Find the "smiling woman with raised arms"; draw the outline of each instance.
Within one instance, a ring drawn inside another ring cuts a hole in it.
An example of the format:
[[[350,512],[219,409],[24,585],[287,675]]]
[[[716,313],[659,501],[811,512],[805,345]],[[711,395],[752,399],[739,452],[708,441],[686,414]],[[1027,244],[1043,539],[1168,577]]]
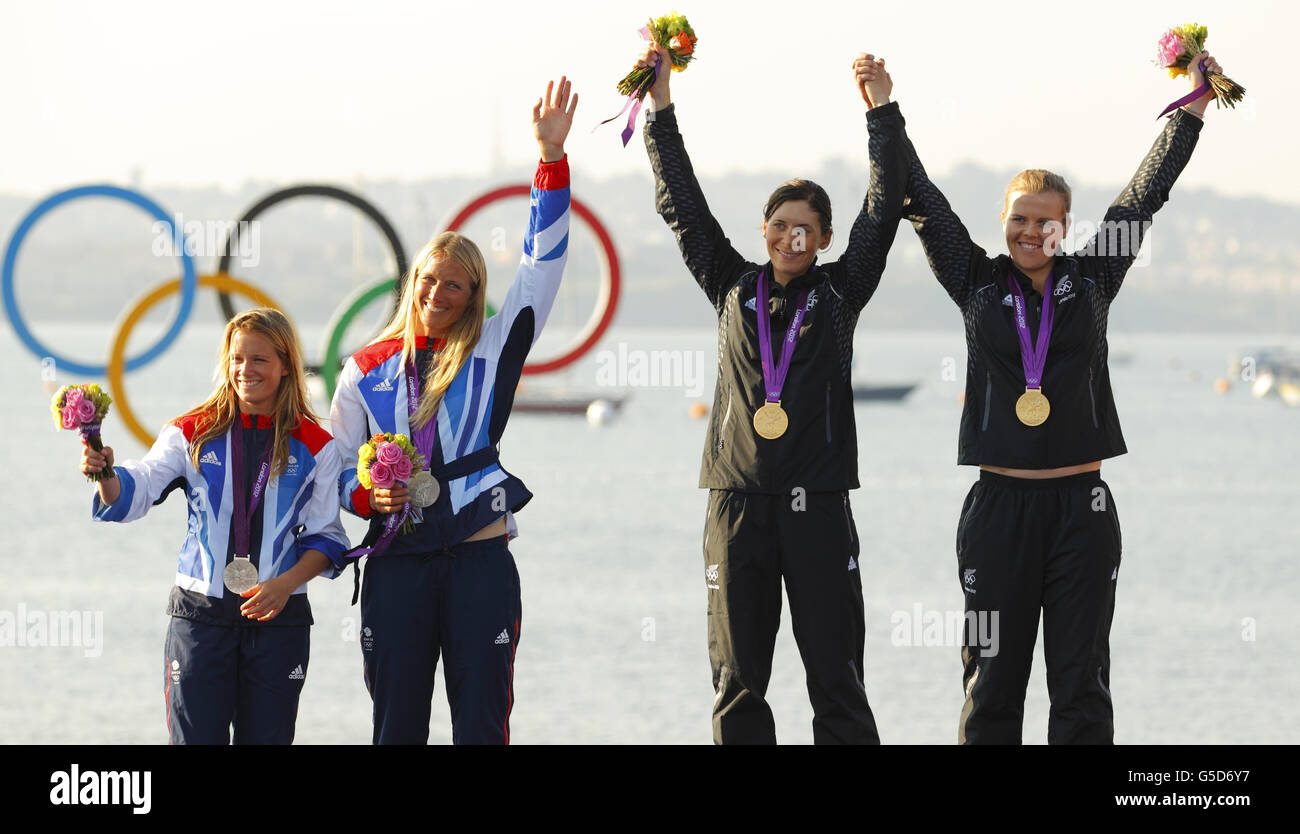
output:
[[[833,263],[817,264],[817,256],[832,240],[831,207],[824,189],[808,180],[792,179],[774,190],[761,214],[767,263],[748,262],[731,244],[711,214],[689,160],[670,100],[669,72],[661,72],[652,86],[644,139],[657,183],[657,209],[674,233],[686,265],[719,316],[719,376],[698,485],[709,490],[703,559],[708,597],[708,639],[714,686],[713,731],[716,743],[775,743],[774,717],[765,699],[780,616],[783,577],[790,602],[792,626],[806,670],[816,743],[879,743],[863,680],[865,626],[858,543],[847,492],[858,487],[856,435],[850,377],[853,332],[860,313],[877,288],[900,217],[903,185],[901,123],[884,78],[874,82],[875,107],[866,114],[872,156],[900,155],[890,179],[873,163],[865,201],[849,232],[845,255]],[[654,43],[639,56],[640,66],[668,66],[668,52]],[[762,124],[754,129],[754,141],[761,141]],[[867,101],[866,89],[855,85],[861,100]]]
[[[1070,188],[1060,176],[1038,168],[1020,172],[1007,187],[1001,216],[1008,254],[990,257],[974,241],[926,173],[909,141],[906,216],[913,222],[937,279],[963,313],[968,353],[966,391],[960,428],[958,463],[982,470],[965,501],[957,531],[958,572],[968,617],[963,652],[965,702],[957,731],[960,743],[1021,743],[1024,699],[1041,612],[1050,707],[1048,743],[1112,743],[1113,737],[1109,639],[1121,551],[1120,528],[1111,490],[1100,476],[1101,461],[1127,452],[1109,382],[1107,316],[1150,222],[1191,157],[1211,92],[1174,113],[1127,186],[1110,206],[1098,235],[1070,255],[1060,250],[1071,206]],[[863,57],[853,64],[860,80],[869,85],[888,76],[881,64]],[[997,645],[982,648],[975,631],[997,630]],[[1195,58],[1188,74],[1193,90],[1202,83]],[[1202,53],[1208,71],[1221,72],[1216,61]]]

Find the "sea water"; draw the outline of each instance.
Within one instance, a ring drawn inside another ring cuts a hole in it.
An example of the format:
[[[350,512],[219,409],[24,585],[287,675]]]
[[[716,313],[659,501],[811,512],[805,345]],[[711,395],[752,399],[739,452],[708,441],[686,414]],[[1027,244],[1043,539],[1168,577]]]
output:
[[[1111,641],[1117,743],[1296,743],[1300,645],[1291,602],[1300,588],[1296,510],[1300,503],[1300,409],[1253,397],[1228,358],[1269,344],[1297,346],[1295,337],[1112,335],[1114,390],[1130,453],[1103,464],[1123,525],[1123,553]],[[711,331],[614,329],[599,350],[699,352],[705,358],[702,396],[687,396],[691,381],[619,391],[597,387],[598,351],[553,378],[527,377],[524,390],[563,385],[601,395],[631,394],[613,421],[597,428],[578,416],[514,414],[501,444],[502,460],[537,496],[517,516],[521,536],[510,544],[521,576],[523,609],[511,727],[512,743],[709,743],[712,694],[706,639],[706,588],[702,538],[706,494],[695,486],[707,420],[691,419],[687,409],[697,398],[711,404],[716,370],[716,334]],[[53,430],[48,385],[92,381],[43,366],[7,328],[1,330],[4,439],[0,505],[7,509],[0,569],[0,615],[84,625],[76,645],[67,629],[49,628],[44,645],[0,644],[0,743],[166,743],[162,652],[166,603],[185,526],[185,502],[172,499],[132,525],[91,523],[90,487],[76,470],[77,437]],[[963,699],[958,634],[933,625],[963,609],[953,539],[961,503],[977,471],[954,465],[966,359],[960,329],[934,333],[858,332],[855,373],[871,382],[915,382],[916,390],[900,402],[856,405],[861,488],[851,493],[866,611],[866,687],[884,743],[953,744]],[[350,606],[353,573],[309,583],[315,626],[297,725],[297,743],[369,743],[372,705],[362,677],[359,606]],[[220,327],[195,322],[156,363],[126,376],[128,402],[151,432],[208,394]],[[787,611],[778,637],[768,698],[782,743],[810,743],[812,713]],[[112,328],[44,324],[37,335],[79,359],[100,362]],[[1026,699],[1024,741],[1045,742],[1048,706],[1040,639]],[[103,430],[119,461],[146,451],[124,428],[117,410]],[[439,675],[429,741],[450,742],[449,716]],[[344,513],[345,527],[357,542],[365,525]],[[304,333],[310,359],[321,334]],[[132,353],[160,331],[141,331]],[[1217,376],[1232,382],[1226,394],[1213,390]]]

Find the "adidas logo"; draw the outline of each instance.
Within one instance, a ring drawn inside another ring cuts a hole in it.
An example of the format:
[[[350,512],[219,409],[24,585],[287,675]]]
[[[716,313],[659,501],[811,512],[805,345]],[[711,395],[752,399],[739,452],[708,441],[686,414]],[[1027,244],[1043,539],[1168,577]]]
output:
[[[744,304],[745,308],[751,310],[756,311],[756,298],[752,298]]]
[[[1013,306],[1012,296],[1009,292],[1002,300],[1002,304],[1005,306]]]
[[[497,637],[493,643],[497,645],[509,644],[510,640],[507,631],[503,629],[503,630]]]
[[[858,566],[854,557],[851,556],[848,565],[848,571],[856,570]]]
[[[289,679],[294,680],[303,680],[305,676],[302,666],[298,665],[289,675]]]
[[[1113,571],[1111,579],[1115,580],[1117,579],[1118,567],[1116,567]]]
[[[382,392],[393,391],[394,389],[391,383],[388,379],[385,379],[371,388],[373,392]]]
[[[214,450],[210,451],[199,460],[200,464],[206,464],[221,465],[220,461]]]

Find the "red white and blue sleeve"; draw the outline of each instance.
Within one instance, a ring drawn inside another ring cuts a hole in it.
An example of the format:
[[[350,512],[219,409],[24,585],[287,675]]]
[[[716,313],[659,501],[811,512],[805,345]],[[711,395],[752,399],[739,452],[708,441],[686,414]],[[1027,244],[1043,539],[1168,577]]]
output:
[[[120,496],[110,505],[103,505],[96,490],[92,499],[92,516],[95,521],[131,522],[143,517],[173,481],[186,476],[189,455],[188,442],[182,429],[178,425],[170,424],[164,428],[147,454],[139,461],[129,460],[113,467],[120,484]]]
[[[369,493],[360,483],[357,477],[357,454],[368,438],[367,408],[361,396],[359,386],[363,375],[354,357],[349,357],[340,373],[330,412],[330,430],[334,437],[340,463],[335,501],[353,515],[368,519],[372,513],[369,503]]]
[[[342,467],[337,439],[332,439],[315,453],[314,485],[311,497],[298,521],[304,525],[304,531],[297,543],[297,555],[300,559],[303,553],[312,549],[322,552],[331,562],[334,568],[323,571],[321,575],[331,578],[337,577],[347,565],[343,555],[350,547],[349,539],[342,525],[336,490]]]
[[[570,178],[567,156],[553,162],[539,162],[530,193],[530,213],[523,254],[515,278],[498,313],[485,321],[476,354],[500,356],[510,335],[522,317],[531,317],[531,346],[539,337],[557,294],[567,258],[570,216]]]

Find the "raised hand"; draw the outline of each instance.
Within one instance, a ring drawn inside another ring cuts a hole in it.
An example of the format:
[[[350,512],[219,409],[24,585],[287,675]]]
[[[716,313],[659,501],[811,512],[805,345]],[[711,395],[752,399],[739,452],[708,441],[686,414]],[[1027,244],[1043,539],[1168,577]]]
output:
[[[1190,61],[1187,68],[1187,75],[1190,87],[1193,91],[1201,86],[1205,81],[1204,76],[1199,67],[1200,61],[1205,60],[1206,72],[1223,73],[1222,68],[1207,51],[1203,51]],[[1188,110],[1199,116],[1203,116],[1209,103],[1215,98],[1214,89],[1209,89],[1200,98],[1185,106]]]
[[[571,127],[579,96],[575,92],[570,100],[571,83],[562,75],[557,91],[554,81],[548,83],[545,96],[539,99],[533,108],[532,119],[534,133],[539,145],[543,161],[549,162],[559,161],[564,155],[564,143]]]
[[[102,452],[96,452],[87,444],[83,442],[83,450],[80,463],[80,472],[85,475],[91,475],[113,467],[113,451],[111,447],[103,447]]]
[[[98,453],[83,441],[83,450],[79,467],[82,474],[88,476],[103,471],[112,469],[114,458],[112,447],[105,446]],[[105,505],[109,505],[116,501],[120,494],[121,486],[118,478],[114,477],[96,482],[101,502]]]
[[[664,109],[671,103],[670,87],[671,71],[671,59],[667,48],[656,43],[648,43],[637,57],[636,65],[640,67],[655,68],[657,54],[659,71],[654,82],[648,92],[652,111]]]
[[[885,61],[867,53],[859,53],[852,64],[855,83],[863,100],[869,109],[889,103],[892,90],[892,78],[884,69]]]

